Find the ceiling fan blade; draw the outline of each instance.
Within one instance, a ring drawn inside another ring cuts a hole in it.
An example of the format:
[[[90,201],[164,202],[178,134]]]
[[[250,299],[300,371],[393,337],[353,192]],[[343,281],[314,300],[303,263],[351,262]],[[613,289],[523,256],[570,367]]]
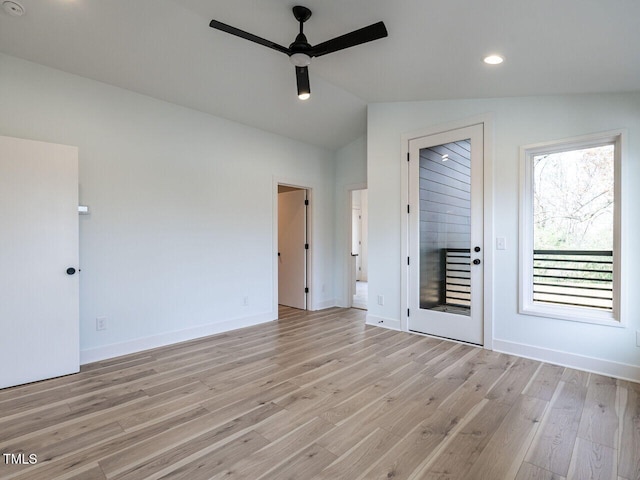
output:
[[[312,47],[312,56],[316,57],[328,54],[337,51],[375,40],[388,36],[387,29],[382,21],[327,41]]]
[[[211,20],[210,25],[211,28],[217,29],[259,44],[289,55],[291,54],[290,50],[287,48],[275,43],[252,34],[236,28],[215,20]]]
[[[308,68],[307,66],[301,67],[295,66],[298,92],[298,97],[303,100],[309,98],[310,94],[310,86]]]

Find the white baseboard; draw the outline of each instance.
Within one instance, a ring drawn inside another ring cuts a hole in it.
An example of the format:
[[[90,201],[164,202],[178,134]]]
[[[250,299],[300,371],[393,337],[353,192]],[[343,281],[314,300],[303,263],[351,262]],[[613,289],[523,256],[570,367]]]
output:
[[[401,331],[400,320],[388,318],[377,316],[370,314],[366,314],[366,324],[390,329],[394,330]]]
[[[203,337],[272,321],[278,318],[277,313],[270,312],[262,314],[199,326],[177,331],[169,332],[124,342],[87,349],[80,352],[80,361],[81,365],[155,348]]]
[[[330,300],[326,300],[319,302],[312,306],[311,310],[313,311],[322,310],[333,307],[338,306],[337,303],[335,299],[328,299]]]
[[[603,375],[622,379],[640,383],[640,366],[627,364],[560,351],[553,350],[535,346],[502,340],[493,339],[493,350],[499,352],[510,354],[558,365],[582,370]]]

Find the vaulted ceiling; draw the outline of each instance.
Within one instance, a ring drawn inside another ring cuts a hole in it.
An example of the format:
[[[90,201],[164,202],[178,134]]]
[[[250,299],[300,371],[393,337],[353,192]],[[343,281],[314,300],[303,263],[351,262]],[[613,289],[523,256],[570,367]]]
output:
[[[366,104],[380,102],[626,91],[640,91],[640,0],[299,0],[314,12],[304,28],[311,45],[382,20],[390,33],[387,38],[314,59],[310,67],[312,97],[306,101],[297,100],[294,68],[284,54],[210,28],[209,21],[215,19],[288,47],[299,30],[291,9],[297,2],[278,0],[17,0],[27,12],[19,18],[0,11],[0,51],[5,53],[323,147],[338,148],[366,132]],[[504,64],[492,67],[484,64],[482,58],[493,51],[505,56]]]

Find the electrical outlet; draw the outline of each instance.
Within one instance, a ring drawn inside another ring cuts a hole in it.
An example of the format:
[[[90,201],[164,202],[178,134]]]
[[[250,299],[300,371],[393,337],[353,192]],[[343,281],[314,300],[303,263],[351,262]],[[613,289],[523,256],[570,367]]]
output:
[[[249,304],[249,298],[248,296],[244,296],[243,299],[243,306],[248,306]]]
[[[102,331],[107,329],[107,318],[105,317],[99,317],[97,318],[96,319],[96,331]]]
[[[377,297],[377,301],[378,305],[383,306],[384,304],[384,296],[382,295],[378,295]]]

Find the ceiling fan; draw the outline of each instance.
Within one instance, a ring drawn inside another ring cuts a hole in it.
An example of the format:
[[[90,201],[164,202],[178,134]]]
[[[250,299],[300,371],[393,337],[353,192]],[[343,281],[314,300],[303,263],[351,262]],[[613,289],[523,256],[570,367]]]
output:
[[[312,11],[303,6],[293,6],[293,15],[300,24],[300,31],[295,40],[288,48],[215,20],[211,20],[210,27],[220,30],[268,47],[288,55],[292,64],[295,65],[298,93],[300,99],[305,100],[310,97],[310,88],[308,67],[313,57],[317,57],[382,38],[388,35],[385,25],[382,21],[354,31],[319,44],[314,46],[309,44],[303,32],[303,24],[310,18]]]

